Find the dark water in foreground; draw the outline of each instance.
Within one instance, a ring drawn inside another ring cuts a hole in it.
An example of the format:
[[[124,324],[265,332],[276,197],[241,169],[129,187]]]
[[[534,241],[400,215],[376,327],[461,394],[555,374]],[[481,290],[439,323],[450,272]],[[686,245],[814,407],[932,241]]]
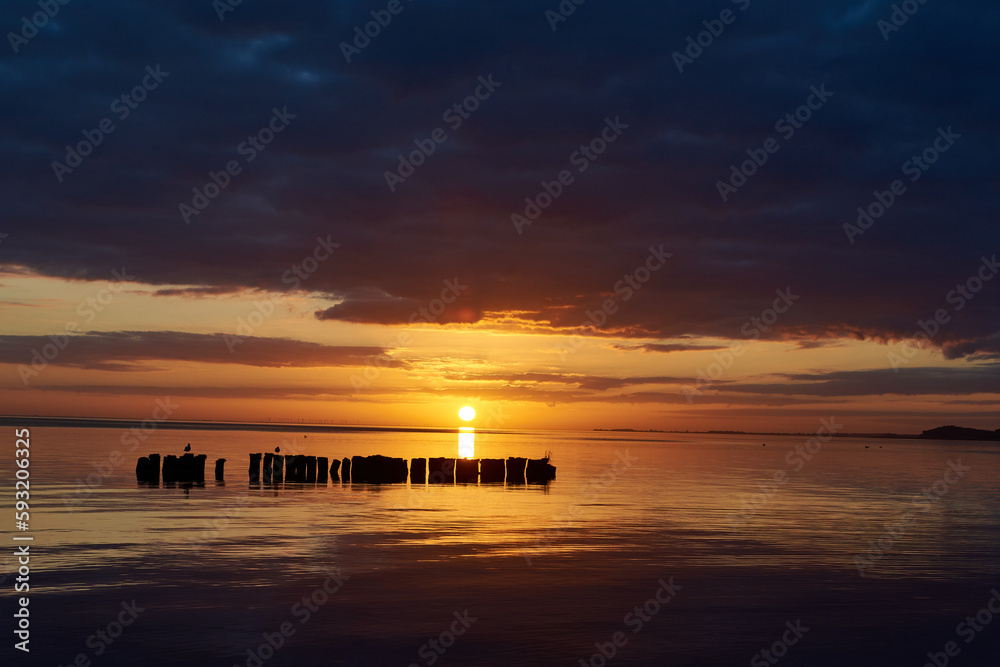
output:
[[[925,665],[930,652],[956,666],[1000,665],[1000,614],[984,611],[1000,581],[1000,444],[837,439],[806,461],[791,453],[805,438],[666,434],[554,433],[477,434],[476,457],[539,456],[550,449],[559,475],[549,487],[344,485],[247,488],[247,452],[274,450],[334,457],[375,454],[404,457],[457,455],[454,433],[371,433],[313,434],[160,431],[131,454],[116,429],[33,428],[31,432],[31,654],[13,651],[13,530],[0,554],[6,664],[70,665],[81,654],[94,665],[463,665],[604,665],[598,646],[615,655],[608,665]],[[227,457],[227,483],[190,489],[137,487],[133,473],[136,456],[153,451],[179,454],[187,441],[210,458]],[[13,522],[13,455],[0,459],[5,525]],[[114,469],[86,496],[75,494],[87,474]],[[865,558],[863,577],[855,561],[880,539],[888,549]],[[759,505],[755,514],[740,514],[753,493]],[[125,464],[109,463],[115,449],[125,454]],[[4,430],[13,454],[13,428]],[[281,647],[271,652],[265,634]]]

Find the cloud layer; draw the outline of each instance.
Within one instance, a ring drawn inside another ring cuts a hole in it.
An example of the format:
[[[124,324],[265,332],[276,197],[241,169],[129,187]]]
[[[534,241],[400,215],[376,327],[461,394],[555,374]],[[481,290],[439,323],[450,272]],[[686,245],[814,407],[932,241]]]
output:
[[[544,330],[580,326],[610,298],[616,305],[605,326],[621,336],[742,338],[745,324],[770,309],[776,289],[791,289],[801,299],[760,336],[812,341],[840,337],[885,340],[911,336],[941,308],[950,316],[931,339],[951,358],[1000,354],[1000,280],[985,283],[958,307],[957,293],[998,250],[995,198],[998,150],[995,33],[1000,7],[970,0],[928,5],[886,41],[875,23],[891,13],[891,3],[728,4],[586,3],[553,31],[543,12],[557,2],[413,2],[347,64],[341,46],[377,7],[370,3],[243,3],[220,21],[210,3],[106,2],[100,10],[69,4],[28,43],[0,55],[0,105],[4,114],[0,193],[7,204],[0,262],[54,276],[100,280],[124,265],[140,282],[162,286],[191,285],[199,297],[245,288],[305,289],[331,298],[320,319],[397,324],[432,304],[449,278],[468,286],[434,321],[471,322],[514,315]],[[673,56],[727,5],[737,19],[680,73]],[[716,185],[772,137],[781,147],[724,203]],[[853,244],[843,230],[899,178],[907,189]],[[52,167],[108,117],[115,128],[59,183]],[[392,192],[384,176],[438,129],[448,137]],[[941,127],[961,136],[913,183],[903,165],[933,144]],[[566,169],[574,178],[521,234],[510,221],[557,180]],[[788,137],[775,123],[808,102],[814,85],[834,94]],[[580,172],[572,155],[601,136],[610,118],[628,127]],[[114,100],[142,85],[149,66],[167,73],[124,118]],[[227,183],[187,225],[178,209],[214,181]],[[276,111],[295,118],[249,159],[252,134],[262,141]],[[308,271],[317,236],[342,244],[331,258]],[[345,362],[354,352],[301,350],[303,363]],[[673,253],[663,268],[641,281],[650,246]],[[490,74],[499,85],[473,112],[467,100]],[[464,103],[460,127],[446,113]],[[10,30],[20,23],[13,8],[3,20]],[[233,160],[240,172],[220,177]]]

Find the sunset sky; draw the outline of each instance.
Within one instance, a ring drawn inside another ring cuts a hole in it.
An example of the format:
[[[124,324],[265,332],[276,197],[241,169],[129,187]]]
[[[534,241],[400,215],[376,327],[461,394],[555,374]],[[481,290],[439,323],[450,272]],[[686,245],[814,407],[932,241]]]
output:
[[[21,24],[39,5],[9,2],[0,19],[8,42],[0,51],[3,160],[0,164],[0,414],[147,418],[167,396],[178,406],[170,418],[457,426],[458,407],[477,407],[476,427],[811,431],[832,415],[850,432],[914,432],[944,424],[1000,428],[1000,298],[996,39],[1000,8],[984,1],[927,2],[897,27],[891,2],[586,2],[564,17],[557,2],[244,2],[224,12],[207,1],[67,3],[35,33]]]

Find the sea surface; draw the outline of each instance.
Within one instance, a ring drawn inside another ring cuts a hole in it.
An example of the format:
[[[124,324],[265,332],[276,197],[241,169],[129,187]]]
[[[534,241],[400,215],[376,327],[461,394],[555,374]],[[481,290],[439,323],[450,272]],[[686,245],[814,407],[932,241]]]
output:
[[[558,475],[548,486],[384,484],[248,485],[248,453],[274,451],[340,458],[376,454],[408,458],[458,455],[459,434],[422,432],[308,433],[160,430],[148,433],[136,449],[125,428],[31,428],[30,530],[13,531],[14,427],[2,428],[7,452],[0,469],[7,546],[0,551],[5,645],[3,664],[291,666],[696,665],[881,666],[942,664],[970,667],[1000,663],[1000,609],[1000,443],[841,438],[807,443],[808,437],[618,432],[512,432],[475,434],[475,457],[551,456]],[[148,453],[181,454],[185,445],[208,456],[206,485],[192,487],[136,484],[135,459]],[[30,655],[13,650],[15,549],[15,536],[30,536]],[[225,482],[211,479],[216,458],[227,458]]]

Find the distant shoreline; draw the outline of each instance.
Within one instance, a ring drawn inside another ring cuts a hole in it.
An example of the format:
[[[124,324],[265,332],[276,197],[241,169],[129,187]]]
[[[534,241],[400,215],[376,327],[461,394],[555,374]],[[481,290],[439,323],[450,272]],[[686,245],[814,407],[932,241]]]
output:
[[[934,440],[969,441],[979,441],[994,442],[1000,440],[1000,429],[993,431],[953,426],[949,425],[926,430],[919,434],[869,433],[830,433],[834,437],[866,438]],[[598,432],[658,433],[683,434],[733,435],[782,436],[791,436],[814,437],[814,433],[780,432],[754,432],[726,430],[691,431],[620,428],[605,429],[601,428],[594,428]]]
[[[232,431],[297,432],[317,433],[374,432],[447,433],[459,433],[463,430],[458,427],[415,427],[393,426],[297,424],[279,423],[199,421],[144,420],[121,418],[93,418],[0,416],[0,426],[102,428],[135,428],[142,429],[145,422],[153,422],[156,429],[175,430]],[[476,433],[501,433],[506,432],[498,430],[477,429]]]
[[[688,430],[667,430],[619,428],[596,428],[592,431],[602,432],[649,433],[688,434],[725,435],[785,436],[816,437],[816,432],[762,432],[723,430],[696,431]],[[869,433],[832,433],[833,437],[872,438],[903,439],[922,439],[919,434]]]

